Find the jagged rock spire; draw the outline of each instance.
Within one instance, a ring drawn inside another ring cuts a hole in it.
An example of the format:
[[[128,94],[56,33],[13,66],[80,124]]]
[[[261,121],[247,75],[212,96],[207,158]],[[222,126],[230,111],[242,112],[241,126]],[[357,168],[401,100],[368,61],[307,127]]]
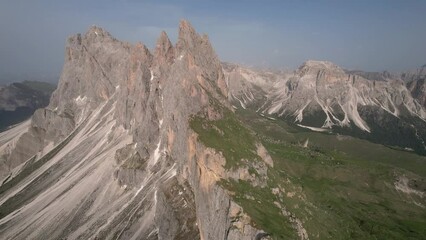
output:
[[[142,62],[147,65],[150,66],[153,58],[152,54],[146,46],[140,42],[138,42],[135,46],[134,50],[132,51],[132,55],[131,60],[135,62],[137,61]]]
[[[195,31],[195,30],[191,24],[186,20],[181,20],[179,26],[179,40],[189,40],[191,39],[187,39],[191,37],[198,34]]]
[[[178,52],[181,52],[185,50],[189,50],[192,49],[198,45],[198,44],[201,40],[200,36],[197,34],[195,30],[190,23],[186,20],[181,20],[179,26],[178,41],[176,45],[176,47],[178,50]]]
[[[154,57],[154,62],[158,65],[160,65],[164,63],[172,63],[174,58],[174,50],[173,46],[166,33],[167,32],[162,31],[162,32],[159,38],[158,38],[155,50]]]

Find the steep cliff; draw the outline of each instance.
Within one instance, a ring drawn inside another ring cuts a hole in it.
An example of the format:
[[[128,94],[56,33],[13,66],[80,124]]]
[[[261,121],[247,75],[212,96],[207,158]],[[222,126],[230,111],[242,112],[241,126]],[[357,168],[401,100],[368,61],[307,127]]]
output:
[[[165,33],[161,34],[153,54],[141,43],[134,45],[121,42],[99,27],[91,27],[86,34],[70,37],[67,43],[64,67],[58,87],[46,108],[36,111],[30,123],[22,124],[23,133],[9,132],[2,145],[2,164],[3,183],[0,189],[0,235],[5,238],[56,239],[64,238],[73,239],[89,238],[110,239],[253,239],[260,231],[251,226],[249,221],[244,222],[240,228],[232,228],[232,220],[238,207],[218,182],[239,169],[228,170],[224,168],[226,161],[220,152],[209,148],[198,141],[197,135],[189,126],[190,119],[196,116],[211,120],[221,120],[231,108],[227,100],[228,91],[221,65],[207,37],[198,35],[188,22],[181,21],[177,44],[173,46]]]

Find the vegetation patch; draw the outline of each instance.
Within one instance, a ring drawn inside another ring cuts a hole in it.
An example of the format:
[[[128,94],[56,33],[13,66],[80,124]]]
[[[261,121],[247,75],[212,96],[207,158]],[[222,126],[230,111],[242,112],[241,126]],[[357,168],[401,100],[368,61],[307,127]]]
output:
[[[269,188],[253,187],[249,182],[240,180],[239,181],[231,180],[228,181],[222,180],[221,185],[230,191],[234,193],[233,198],[244,210],[252,219],[252,225],[269,233],[272,238],[277,239],[297,239],[297,234],[288,218],[284,217],[280,209],[273,203],[281,200],[271,192]]]
[[[245,128],[239,120],[230,112],[225,111],[222,119],[210,121],[203,116],[193,116],[190,121],[190,127],[198,134],[198,138],[205,146],[213,148],[222,153],[226,160],[225,168],[230,169],[241,165],[241,159],[254,160],[260,160],[259,156],[256,153],[255,139],[247,128]]]
[[[242,204],[250,216],[261,226],[264,222],[259,214],[247,209],[255,207],[245,204],[247,200],[241,201],[239,196],[244,196],[244,192],[248,192],[254,197],[253,204],[264,205],[264,197],[274,199],[289,212],[301,220],[311,239],[424,239],[426,226],[425,200],[414,194],[407,194],[396,190],[394,184],[397,177],[403,175],[410,179],[413,186],[423,186],[426,174],[425,165],[426,161],[425,157],[411,153],[390,149],[385,146],[354,138],[307,131],[296,131],[286,123],[280,120],[272,121],[249,111],[238,111],[238,116],[255,134],[259,138],[274,160],[274,168],[268,168],[268,187],[264,189],[252,187],[246,185],[240,186],[241,182],[226,185],[229,190],[235,192],[235,200]],[[280,233],[278,229],[264,228],[271,232],[274,239],[280,239]],[[279,189],[273,197],[265,189]],[[308,147],[303,147],[305,140],[309,139]],[[276,217],[287,218],[278,215]]]

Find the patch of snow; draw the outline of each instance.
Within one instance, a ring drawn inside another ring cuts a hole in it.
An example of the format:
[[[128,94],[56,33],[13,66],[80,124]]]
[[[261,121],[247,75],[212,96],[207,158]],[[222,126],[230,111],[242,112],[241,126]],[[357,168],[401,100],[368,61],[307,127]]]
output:
[[[81,97],[80,94],[78,97],[74,99],[77,104],[80,105],[84,104],[86,102],[87,98],[86,96]]]
[[[151,76],[150,80],[151,82],[154,78],[155,77],[153,72],[150,68],[150,72]]]
[[[329,130],[321,128],[311,127],[299,124],[297,124],[297,126],[308,129],[313,131],[320,132],[328,132]]]
[[[160,151],[161,141],[161,137],[160,139],[155,150],[154,151],[153,158],[151,166],[156,164],[159,159],[161,155]]]
[[[155,187],[154,198],[154,205],[158,204],[157,203],[157,187]]]

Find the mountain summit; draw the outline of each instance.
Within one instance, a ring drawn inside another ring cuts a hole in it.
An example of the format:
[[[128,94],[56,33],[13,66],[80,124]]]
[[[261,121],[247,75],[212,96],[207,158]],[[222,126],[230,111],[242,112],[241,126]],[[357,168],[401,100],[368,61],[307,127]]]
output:
[[[58,87],[46,108],[37,110],[30,122],[23,123],[21,132],[11,133],[14,137],[3,146],[10,150],[1,152],[2,170],[0,225],[2,238],[43,239],[77,238],[122,239],[140,238],[181,239],[222,239],[229,235],[236,239],[253,238],[259,231],[244,221],[245,230],[231,228],[232,209],[239,208],[215,182],[222,169],[223,157],[198,143],[188,124],[191,116],[198,115],[214,120],[221,119],[230,108],[227,98],[227,87],[221,65],[207,37],[198,35],[188,21],[181,21],[179,28],[179,36],[177,44],[173,46],[164,31],[159,38],[153,55],[143,43],[133,45],[118,41],[106,31],[96,26],[91,27],[85,35],[78,34],[69,38],[67,42],[64,67]]]

